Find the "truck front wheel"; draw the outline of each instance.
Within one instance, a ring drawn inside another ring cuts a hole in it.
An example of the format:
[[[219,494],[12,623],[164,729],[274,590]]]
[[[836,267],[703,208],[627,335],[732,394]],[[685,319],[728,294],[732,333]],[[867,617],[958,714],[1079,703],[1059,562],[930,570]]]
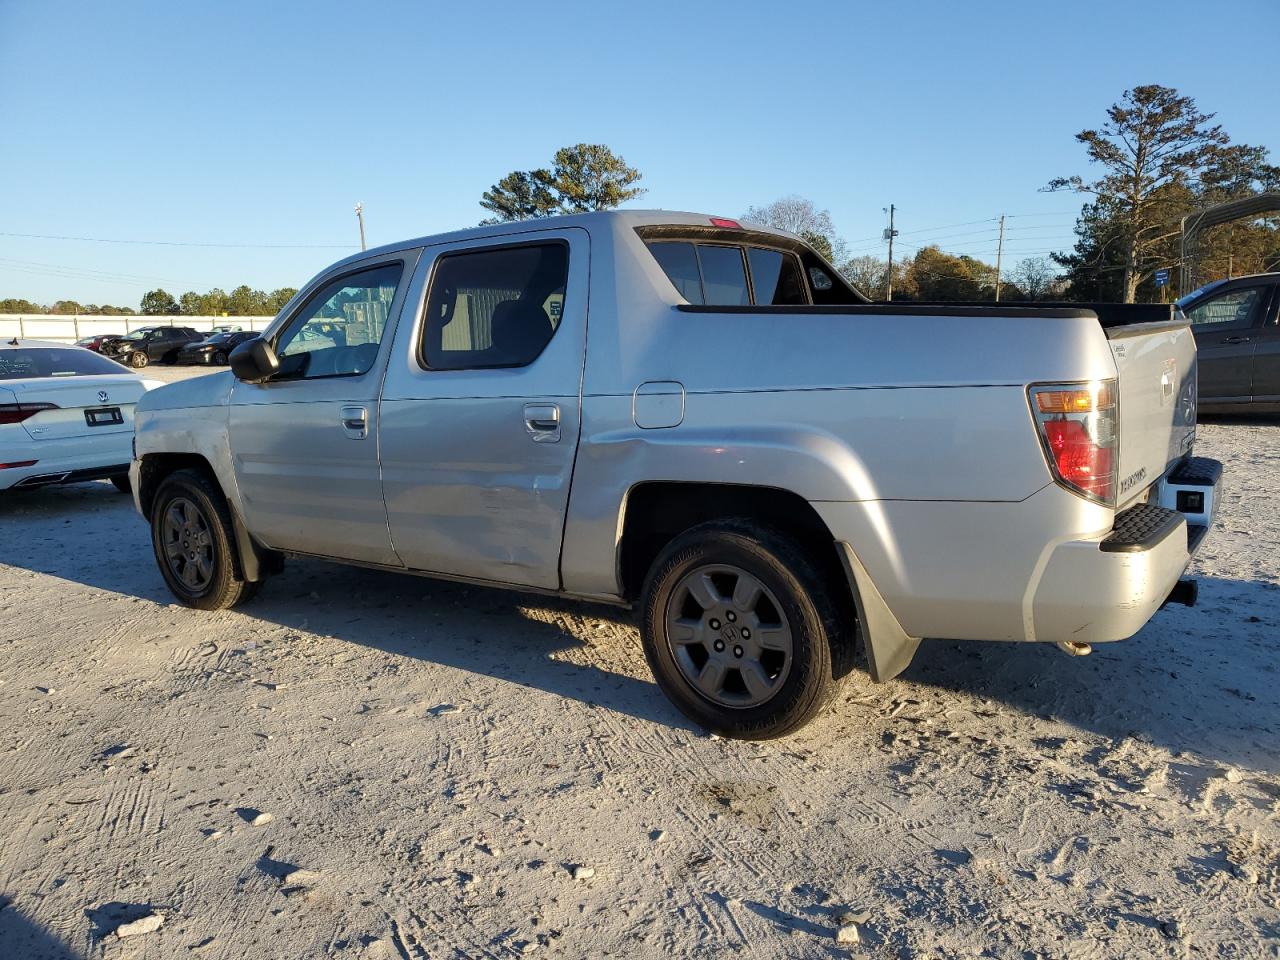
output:
[[[177,470],[162,481],[152,503],[151,522],[153,545],[158,565],[167,585],[181,603],[199,609],[210,610],[231,608],[251,598],[259,584],[244,580],[240,570],[230,512],[222,493],[208,477],[196,470]]]
[[[798,543],[779,531],[747,520],[718,520],[697,525],[668,543],[649,570],[642,597],[641,630],[645,655],[660,687],[680,710],[699,725],[721,735],[756,740],[782,736],[803,726],[827,704],[852,652],[853,641],[842,634],[829,578]]]

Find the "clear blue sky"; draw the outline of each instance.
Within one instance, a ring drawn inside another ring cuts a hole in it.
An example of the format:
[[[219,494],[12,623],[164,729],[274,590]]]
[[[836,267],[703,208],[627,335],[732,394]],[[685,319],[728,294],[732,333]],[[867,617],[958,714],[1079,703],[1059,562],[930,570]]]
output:
[[[296,286],[358,244],[353,203],[364,201],[371,245],[471,225],[480,220],[479,194],[507,171],[545,165],[557,146],[583,141],[606,143],[644,173],[642,205],[730,215],[794,192],[827,207],[854,252],[882,252],[883,207],[895,202],[906,253],[921,242],[993,259],[994,224],[966,224],[1008,212],[1010,257],[1067,246],[1078,197],[1037,192],[1053,176],[1088,172],[1073,133],[1103,121],[1103,111],[1128,86],[1156,82],[1176,87],[1213,112],[1235,140],[1280,149],[1273,36],[1280,14],[1274,0],[1184,3],[719,2],[345,3],[0,0],[0,233],[220,244],[350,244],[345,249],[154,246],[0,236],[0,296],[136,305],[144,290]],[[1243,38],[1229,41],[1219,27],[1241,29]]]

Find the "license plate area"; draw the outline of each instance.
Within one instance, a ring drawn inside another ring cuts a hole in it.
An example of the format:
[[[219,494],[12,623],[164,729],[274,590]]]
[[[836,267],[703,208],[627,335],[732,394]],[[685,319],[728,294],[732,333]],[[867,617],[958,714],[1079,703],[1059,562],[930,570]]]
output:
[[[119,407],[87,408],[84,413],[87,426],[94,427],[123,424],[123,416]]]
[[[1189,526],[1207,528],[1212,525],[1216,515],[1222,469],[1220,463],[1204,458],[1190,458],[1158,483],[1158,505],[1183,513]]]

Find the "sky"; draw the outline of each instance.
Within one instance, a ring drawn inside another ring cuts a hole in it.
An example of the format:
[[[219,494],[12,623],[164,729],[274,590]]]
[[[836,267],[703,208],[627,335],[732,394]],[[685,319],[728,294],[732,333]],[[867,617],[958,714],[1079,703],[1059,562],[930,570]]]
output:
[[[1040,192],[1052,177],[1090,173],[1075,132],[1102,124],[1106,108],[1131,86],[1159,82],[1192,96],[1238,141],[1280,150],[1273,60],[1248,38],[1280,23],[1275,0],[1198,3],[769,2],[696,0],[632,2],[237,2],[0,0],[0,296],[135,306],[145,290],[299,286],[328,264],[359,248],[354,203],[363,202],[370,246],[475,225],[486,213],[477,205],[482,192],[510,170],[547,166],[557,147],[580,142],[605,143],[643,173],[647,195],[629,205],[730,215],[796,193],[827,209],[852,252],[884,255],[885,207],[895,204],[902,254],[929,243],[994,262],[997,216],[1007,214],[1006,260],[1068,248],[1081,197]],[[1197,26],[1215,28],[1204,52],[1196,51]],[[1221,25],[1241,28],[1241,40],[1226,40]]]

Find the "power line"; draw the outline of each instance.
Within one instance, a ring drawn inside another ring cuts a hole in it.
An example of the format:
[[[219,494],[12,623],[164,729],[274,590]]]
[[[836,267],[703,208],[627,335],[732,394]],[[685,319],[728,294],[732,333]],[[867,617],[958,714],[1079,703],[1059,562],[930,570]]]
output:
[[[174,283],[173,278],[161,277],[150,275],[138,275],[116,271],[109,271],[92,268],[25,260],[13,258],[0,257],[0,264],[13,265],[20,268],[38,268],[46,270],[89,275],[91,277],[100,277],[106,279],[118,279],[130,281],[156,281]]]
[[[20,238],[116,244],[183,247],[242,249],[351,249],[352,244],[246,243],[226,243],[146,240],[114,238],[103,238],[55,235],[44,235],[10,232],[0,232],[0,236]]]

